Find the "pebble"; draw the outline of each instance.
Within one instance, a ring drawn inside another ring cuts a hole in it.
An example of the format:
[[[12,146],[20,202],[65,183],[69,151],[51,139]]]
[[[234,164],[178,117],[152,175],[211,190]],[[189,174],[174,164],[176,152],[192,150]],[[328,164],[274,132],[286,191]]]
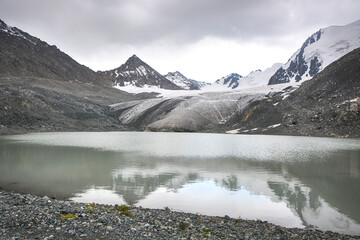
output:
[[[168,208],[162,209],[133,208],[125,215],[118,211],[115,206],[96,204],[87,204],[56,200],[43,197],[0,191],[0,239],[122,239],[360,239],[360,236],[352,236],[329,231],[325,232],[314,229],[285,228],[264,221],[235,219],[228,216],[216,217],[172,211]]]

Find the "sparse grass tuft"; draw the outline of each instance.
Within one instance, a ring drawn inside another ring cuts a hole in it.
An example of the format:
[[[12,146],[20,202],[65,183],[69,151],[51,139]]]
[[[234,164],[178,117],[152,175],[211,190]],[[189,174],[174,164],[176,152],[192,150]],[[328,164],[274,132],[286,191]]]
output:
[[[205,233],[209,233],[215,231],[212,229],[204,228],[201,230]]]
[[[128,217],[132,217],[134,216],[127,211],[131,210],[131,207],[124,205],[119,205],[121,206],[117,206],[116,209],[117,210],[120,212],[120,215],[124,215]]]
[[[119,213],[121,214],[119,215],[124,215],[128,217],[132,217],[134,216],[129,213],[130,212],[125,211],[123,211]]]
[[[188,228],[188,224],[183,222],[180,222],[179,227],[178,228],[183,231],[187,229]]]
[[[117,210],[121,212],[126,211],[132,210],[131,209],[131,207],[124,205],[119,205],[121,206],[117,206],[116,209]]]
[[[60,217],[62,219],[66,219],[64,220],[69,219],[74,219],[78,218],[78,217],[72,214],[68,214]]]
[[[85,208],[85,210],[89,212],[91,214],[95,213],[94,212],[94,210],[93,209]]]

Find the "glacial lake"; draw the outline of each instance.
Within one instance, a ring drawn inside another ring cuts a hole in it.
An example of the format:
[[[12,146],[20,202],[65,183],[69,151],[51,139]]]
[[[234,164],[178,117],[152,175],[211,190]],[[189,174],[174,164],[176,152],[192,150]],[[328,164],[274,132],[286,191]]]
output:
[[[148,208],[160,208],[168,207],[172,210],[220,216],[228,215],[235,218],[264,220],[287,227],[314,228],[352,234],[360,234],[360,139],[343,139],[304,137],[189,133],[117,132],[104,132],[92,133],[76,132],[74,133],[40,133],[0,137],[0,188],[19,192],[36,194],[82,202],[140,206]]]

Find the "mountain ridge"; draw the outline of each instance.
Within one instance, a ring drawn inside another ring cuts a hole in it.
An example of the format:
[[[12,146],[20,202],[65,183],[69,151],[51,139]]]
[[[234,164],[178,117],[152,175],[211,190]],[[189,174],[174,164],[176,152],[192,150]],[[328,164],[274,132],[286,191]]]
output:
[[[49,78],[66,81],[78,81],[88,83],[105,84],[105,80],[98,74],[89,68],[76,62],[68,55],[64,53],[54,45],[52,46],[41,40],[15,27],[11,27],[1,20],[0,21],[0,74],[8,75]]]

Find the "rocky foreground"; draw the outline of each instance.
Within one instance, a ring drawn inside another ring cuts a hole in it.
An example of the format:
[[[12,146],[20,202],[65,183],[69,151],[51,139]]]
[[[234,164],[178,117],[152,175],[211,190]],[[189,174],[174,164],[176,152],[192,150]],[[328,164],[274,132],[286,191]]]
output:
[[[234,219],[227,216],[223,217],[215,217],[171,211],[170,209],[159,210],[139,208],[132,208],[125,206],[117,206],[76,203],[35,196],[29,194],[25,195],[0,191],[0,239],[360,239],[360,236],[350,236],[328,231],[324,232],[312,229],[285,228],[261,221]]]

